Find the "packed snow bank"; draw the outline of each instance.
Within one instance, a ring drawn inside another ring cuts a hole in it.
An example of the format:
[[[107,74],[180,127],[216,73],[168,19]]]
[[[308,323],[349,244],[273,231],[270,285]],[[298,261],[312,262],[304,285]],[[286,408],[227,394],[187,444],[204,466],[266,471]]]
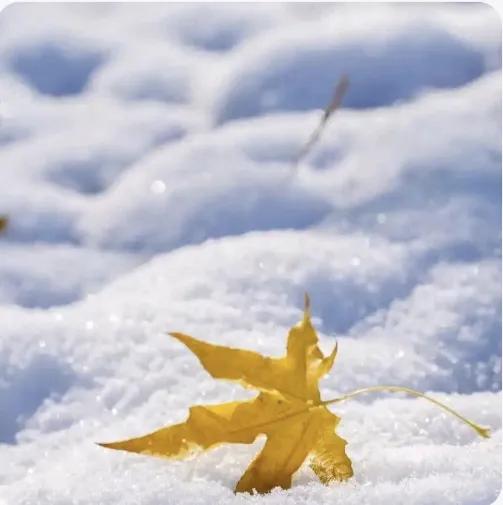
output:
[[[135,267],[141,262],[142,258],[134,255],[93,250],[62,244],[47,245],[43,244],[32,245],[29,249],[23,244],[8,243],[0,246],[1,261],[0,266],[0,303],[12,303],[26,307],[37,307],[44,308],[56,305],[62,305],[81,299],[115,277]]]
[[[113,454],[87,444],[74,444],[71,450],[63,437],[47,448],[48,457],[41,457],[36,463],[36,469],[26,477],[24,487],[17,484],[10,486],[6,498],[16,503],[28,504],[40,499],[43,503],[62,504],[77,500],[86,505],[101,501],[110,504],[204,504],[208,503],[231,504],[262,503],[270,504],[327,503],[342,501],[349,504],[382,503],[398,498],[417,505],[427,505],[433,502],[458,504],[491,503],[496,497],[500,480],[498,443],[501,437],[498,432],[493,440],[477,442],[468,435],[464,441],[453,439],[451,443],[431,442],[436,432],[439,440],[445,440],[449,431],[442,416],[428,406],[411,400],[385,400],[361,407],[352,415],[347,415],[341,427],[345,437],[349,436],[344,427],[351,422],[353,426],[353,433],[372,434],[348,447],[358,477],[347,483],[325,487],[315,482],[309,468],[303,468],[294,480],[294,487],[288,491],[276,490],[265,496],[233,495],[232,488],[249,461],[260,448],[261,440],[252,446],[234,446],[231,450],[220,448],[187,462],[171,462],[127,454]],[[484,393],[476,397],[455,399],[455,406],[481,416],[480,412],[486,412],[485,419],[499,417],[499,402],[492,394]],[[174,411],[173,406],[161,413],[153,407],[128,432],[136,434],[147,426],[164,423]],[[84,422],[82,427],[73,431],[76,438],[87,438],[89,431]],[[24,461],[33,462],[30,452],[32,444],[26,443]],[[116,437],[118,431],[109,429],[107,433]],[[484,461],[484,465],[477,465],[474,461]],[[389,438],[382,435],[390,432]],[[12,455],[12,448],[6,454]]]
[[[44,102],[31,106],[25,104],[5,119],[5,132],[31,131],[34,122],[40,122],[41,132],[27,134],[23,141],[8,143],[0,152],[0,162],[9,176],[9,184],[0,186],[0,198],[2,202],[2,212],[11,216],[11,225],[7,237],[17,240],[65,241],[80,242],[82,238],[78,232],[76,219],[94,204],[93,196],[102,192],[112,185],[120,174],[151,150],[177,140],[186,135],[204,128],[205,120],[198,114],[178,107],[147,104],[132,105],[125,110],[105,97],[76,104],[55,104]]]
[[[351,215],[361,221],[376,223],[376,215],[388,212],[402,214],[404,209],[420,212],[423,220],[432,210],[460,200],[476,199],[479,207],[490,206],[491,222],[498,223],[499,182],[501,178],[499,156],[500,136],[499,99],[497,91],[501,84],[499,73],[493,73],[456,92],[436,92],[410,104],[385,110],[342,113],[327,130],[319,145],[298,172],[292,170],[292,160],[305,140],[305,133],[314,127],[318,115],[304,114],[269,116],[249,122],[244,121],[167,146],[135,164],[115,186],[101,196],[83,217],[78,232],[90,243],[108,247],[159,251],[222,236],[260,229],[283,228],[305,228],[328,219],[339,225]]]
[[[467,41],[473,30],[460,31],[453,33],[448,24],[442,26],[433,18],[416,17],[412,13],[407,16],[369,16],[364,26],[348,24],[346,19],[335,16],[324,25],[317,22],[315,31],[309,24],[301,25],[295,30],[286,30],[282,33],[268,33],[251,41],[232,55],[232,63],[223,80],[215,106],[216,121],[220,122],[262,114],[277,110],[303,110],[324,107],[330,100],[332,89],[327,83],[334,85],[337,78],[344,73],[350,76],[351,85],[344,103],[346,107],[365,108],[389,105],[412,97],[430,88],[451,88],[465,84],[478,77],[493,66],[494,50],[488,50],[484,44],[476,45]],[[477,14],[488,21],[492,14],[482,11]],[[492,25],[496,38],[499,28]]]
[[[325,236],[317,232],[264,232],[237,238],[225,238],[206,245],[181,249],[155,260],[77,305],[27,316],[23,310],[5,309],[2,315],[9,318],[1,356],[6,371],[2,404],[7,406],[2,440],[9,443],[15,423],[17,446],[5,447],[10,467],[3,479],[13,503],[29,503],[41,495],[47,503],[65,502],[72,493],[78,493],[83,503],[105,502],[184,503],[207,499],[206,489],[224,503],[254,500],[231,495],[232,483],[260,445],[221,448],[188,462],[158,462],[129,455],[107,454],[90,442],[133,435],[183,419],[189,405],[249,397],[250,392],[211,379],[187,350],[166,335],[167,330],[179,329],[213,342],[253,349],[272,355],[282,354],[287,330],[301,315],[302,290],[307,286],[312,295],[314,315],[320,329],[321,346],[330,348],[334,334],[324,316],[324,307],[344,304],[345,313],[354,313],[353,329],[338,336],[340,351],[333,373],[323,381],[323,395],[330,398],[352,387],[385,382],[412,385],[425,390],[435,389],[435,395],[496,431],[492,440],[480,440],[468,429],[425,402],[409,399],[364,400],[346,404],[336,411],[344,415],[340,433],[347,438],[358,477],[346,484],[322,488],[306,468],[300,472],[291,491],[265,497],[267,501],[316,497],[324,503],[336,499],[355,500],[387,488],[389,494],[419,492],[416,503],[456,495],[460,475],[469,482],[471,491],[458,503],[490,502],[499,490],[499,393],[484,392],[468,395],[438,394],[438,390],[471,392],[488,386],[500,375],[487,364],[498,367],[498,337],[487,340],[486,321],[497,317],[499,263],[436,267],[414,291],[386,304],[385,292],[401,282],[405,272],[416,264],[402,246],[377,239],[365,250],[366,236]],[[384,301],[382,307],[371,309],[363,324],[356,323],[368,309],[362,296]],[[26,383],[35,380],[46,386],[28,396]],[[25,399],[24,410],[11,408],[19,391]],[[83,485],[94,474],[92,494]],[[38,458],[29,457],[37,446],[45,454]],[[49,476],[53,472],[64,485],[57,485]],[[356,303],[353,307],[343,298],[351,295]],[[426,493],[424,485],[439,481]],[[317,244],[312,250],[296,244]],[[360,254],[359,262],[354,262],[354,251]],[[141,482],[152,481],[147,488]]]
[[[140,101],[145,100],[176,103],[190,103],[193,98],[194,81],[201,76],[197,69],[207,65],[207,58],[184,48],[175,48],[172,43],[155,44],[155,52],[150,42],[142,46],[136,46],[130,50],[124,49],[122,53],[112,62],[95,75],[90,86],[93,92],[106,94],[128,100]]]

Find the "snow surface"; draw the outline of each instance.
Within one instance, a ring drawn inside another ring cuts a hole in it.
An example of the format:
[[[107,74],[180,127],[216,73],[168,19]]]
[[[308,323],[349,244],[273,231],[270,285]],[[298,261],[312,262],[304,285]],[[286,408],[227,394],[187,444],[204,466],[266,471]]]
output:
[[[9,227],[0,242],[0,505],[335,504],[484,505],[495,501],[501,486],[501,129],[500,18],[484,4],[88,4],[18,4],[0,14],[0,214],[9,215]],[[329,349],[337,338],[340,353],[333,371],[322,383],[322,395],[328,399],[355,388],[382,383],[404,385],[427,391],[494,432],[487,441],[427,402],[398,395],[365,396],[333,409],[342,419],[338,432],[346,439],[356,475],[347,483],[322,486],[306,465],[296,475],[292,489],[263,496],[233,495],[232,487],[262,443],[221,447],[187,461],[172,462],[105,450],[92,443],[142,434],[185,418],[189,405],[250,397],[251,392],[210,378],[186,349],[166,335],[167,330],[179,330],[210,341],[277,355],[283,353],[287,329],[300,318],[303,292],[310,292],[322,347]],[[348,73],[351,84],[343,106],[316,146],[295,171],[292,161],[316,124],[340,74]]]

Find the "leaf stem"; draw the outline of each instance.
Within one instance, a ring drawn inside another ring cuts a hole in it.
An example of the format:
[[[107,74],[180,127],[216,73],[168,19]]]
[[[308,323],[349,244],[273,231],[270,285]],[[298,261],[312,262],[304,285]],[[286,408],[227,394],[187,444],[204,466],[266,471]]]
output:
[[[423,398],[433,403],[456,417],[476,431],[481,436],[485,438],[490,438],[490,428],[484,428],[463,416],[448,406],[435,399],[420,392],[407,387],[380,385],[360,389],[350,392],[338,398],[322,401],[320,405],[328,405],[345,401],[361,394],[380,391],[397,392],[403,392],[414,396]]]

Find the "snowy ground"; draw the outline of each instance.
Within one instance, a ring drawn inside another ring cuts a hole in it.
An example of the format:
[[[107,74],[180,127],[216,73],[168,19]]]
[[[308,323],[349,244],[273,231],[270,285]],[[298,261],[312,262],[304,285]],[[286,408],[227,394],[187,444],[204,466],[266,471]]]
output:
[[[0,505],[335,504],[486,505],[497,499],[501,479],[501,130],[500,21],[492,9],[481,4],[352,5],[252,4],[42,5],[15,5],[0,13],[0,213],[10,216],[9,228],[0,241]],[[276,491],[266,497],[232,494],[233,485],[261,445],[221,447],[190,461],[172,462],[103,450],[92,443],[136,435],[185,418],[188,406],[250,396],[239,387],[211,380],[191,354],[163,332],[176,329],[210,341],[277,354],[283,352],[286,330],[299,319],[304,290],[310,293],[323,347],[339,341],[338,361],[321,389],[326,399],[354,388],[382,383],[404,385],[427,391],[494,431],[491,440],[480,439],[468,428],[422,400],[378,395],[339,406],[341,436],[346,437],[356,476],[345,484],[322,487],[307,467],[300,470],[290,491]],[[352,81],[344,105],[311,153],[294,172],[291,161],[314,128],[339,76],[345,71]]]

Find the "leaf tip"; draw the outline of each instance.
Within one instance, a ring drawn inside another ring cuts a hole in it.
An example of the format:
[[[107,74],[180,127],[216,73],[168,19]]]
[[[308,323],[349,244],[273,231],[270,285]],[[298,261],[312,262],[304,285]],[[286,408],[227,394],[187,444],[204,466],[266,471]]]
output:
[[[305,319],[309,319],[311,315],[311,303],[309,295],[307,292],[305,292],[304,297],[304,317]]]
[[[95,442],[95,444],[106,449],[121,450],[129,451],[131,450],[123,441],[121,442],[111,442],[107,443]]]
[[[334,358],[337,356],[338,350],[338,343],[336,340],[334,348],[331,354],[335,357]]]
[[[338,342],[336,341],[335,345],[332,351],[329,356],[329,361],[331,365],[330,368],[334,365],[333,364],[337,356],[338,352]]]
[[[182,336],[183,336],[180,332],[172,331],[168,331],[167,334],[168,335],[178,340],[182,340]]]

